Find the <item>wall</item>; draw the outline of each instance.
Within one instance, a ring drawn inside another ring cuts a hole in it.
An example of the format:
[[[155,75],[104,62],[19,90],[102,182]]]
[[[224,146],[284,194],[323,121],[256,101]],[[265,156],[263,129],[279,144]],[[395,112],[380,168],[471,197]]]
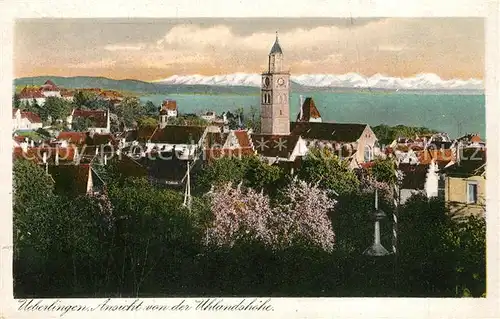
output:
[[[470,215],[483,215],[485,210],[486,200],[485,196],[486,194],[486,182],[485,177],[477,176],[473,176],[466,178],[447,176],[445,180],[445,200],[449,209],[452,214],[461,216]],[[477,181],[478,203],[476,204],[467,204],[467,181]]]
[[[372,159],[373,157],[373,151],[376,140],[377,142],[377,138],[376,136],[368,124],[367,126],[358,140],[357,143],[357,150],[355,156],[357,163],[363,163],[365,162],[364,158],[364,154],[365,146],[370,146],[372,150]]]

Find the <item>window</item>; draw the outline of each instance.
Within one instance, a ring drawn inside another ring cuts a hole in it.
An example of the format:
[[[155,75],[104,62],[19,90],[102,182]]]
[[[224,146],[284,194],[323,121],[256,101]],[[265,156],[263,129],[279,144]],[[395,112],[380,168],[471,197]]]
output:
[[[364,155],[364,161],[366,162],[370,162],[372,159],[372,151],[370,146],[365,146]]]
[[[477,183],[475,182],[467,182],[467,203],[469,204],[473,204],[477,203],[478,196],[477,195]]]

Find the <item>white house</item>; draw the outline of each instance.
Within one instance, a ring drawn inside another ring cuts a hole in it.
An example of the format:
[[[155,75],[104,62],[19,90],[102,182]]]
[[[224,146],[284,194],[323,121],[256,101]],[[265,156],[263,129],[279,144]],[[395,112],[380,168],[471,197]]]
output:
[[[22,111],[19,109],[13,109],[13,114],[12,118],[13,122],[13,131],[20,130],[35,130],[43,127],[42,121],[38,115],[32,112]]]

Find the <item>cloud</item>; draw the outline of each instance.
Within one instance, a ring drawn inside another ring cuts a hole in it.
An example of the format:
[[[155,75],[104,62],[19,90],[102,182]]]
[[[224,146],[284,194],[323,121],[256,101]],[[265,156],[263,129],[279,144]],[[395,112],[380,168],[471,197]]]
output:
[[[139,51],[145,48],[147,46],[144,44],[141,43],[137,44],[116,44],[106,45],[104,48],[104,50],[109,51]]]
[[[116,61],[111,59],[104,59],[104,60],[85,62],[75,63],[71,63],[66,66],[69,68],[88,69],[92,69],[107,68],[112,67],[116,65]]]

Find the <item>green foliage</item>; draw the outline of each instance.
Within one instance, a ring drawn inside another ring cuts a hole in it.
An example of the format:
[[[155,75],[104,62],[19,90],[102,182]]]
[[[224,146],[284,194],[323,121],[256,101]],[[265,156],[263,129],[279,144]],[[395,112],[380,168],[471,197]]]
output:
[[[204,126],[208,125],[208,122],[204,119],[194,114],[183,114],[173,118],[169,118],[168,120],[168,124],[173,125],[187,125],[200,126]]]
[[[13,97],[13,107],[16,108],[20,108],[21,104],[18,94],[14,94]]]
[[[144,107],[145,109],[145,113],[147,116],[154,117],[158,116],[159,112],[159,108],[151,101],[147,101]]]
[[[39,116],[45,121],[50,118],[51,118],[53,122],[57,120],[65,120],[70,114],[72,109],[72,105],[67,101],[61,98],[55,97],[48,97],[44,105],[40,110]]]
[[[156,118],[150,117],[142,117],[138,119],[138,127],[155,127],[158,125],[158,121]]]
[[[279,167],[269,165],[263,162],[256,156],[246,156],[241,158],[222,157],[211,162],[200,174],[197,178],[197,189],[202,193],[209,190],[212,185],[216,186],[224,183],[231,182],[235,184],[243,182],[243,185],[257,190],[264,189],[268,191],[276,190],[278,185],[283,185],[284,175],[284,171]]]
[[[340,195],[348,194],[356,191],[359,187],[359,181],[356,175],[349,167],[347,162],[338,158],[333,152],[327,149],[311,149],[305,158],[298,173],[299,178],[308,182],[315,183],[319,183],[320,187],[334,191]]]
[[[72,122],[71,127],[73,131],[82,132],[88,131],[89,128],[94,126],[94,125],[93,121],[89,118],[85,117],[77,117],[79,118],[75,118]]]
[[[127,97],[122,100],[120,105],[116,107],[116,111],[115,112],[118,117],[119,121],[123,123],[127,127],[132,127],[136,125],[138,120],[145,114],[144,109],[141,105],[138,98],[132,97]]]
[[[375,158],[374,165],[370,168],[370,172],[377,181],[392,184],[396,182],[396,164],[392,158],[384,158],[386,159],[379,158]]]

